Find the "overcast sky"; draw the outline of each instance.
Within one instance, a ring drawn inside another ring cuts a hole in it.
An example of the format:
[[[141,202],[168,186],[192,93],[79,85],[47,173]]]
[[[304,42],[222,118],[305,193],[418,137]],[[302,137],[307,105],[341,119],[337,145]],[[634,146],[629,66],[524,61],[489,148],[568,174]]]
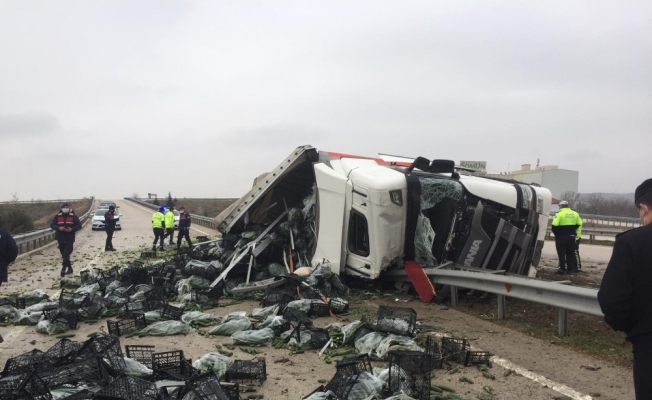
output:
[[[652,117],[652,2],[648,1],[320,1],[55,1],[1,0],[0,11],[0,200],[10,200],[15,193],[20,200],[74,198],[93,195],[107,199],[151,192],[179,197],[239,197],[250,188],[254,177],[270,169],[298,145],[311,144],[319,149],[368,155],[382,153],[459,160],[487,160],[489,173],[517,169],[524,163],[553,164],[580,171],[580,192],[631,192],[643,180],[652,176],[650,156]]]

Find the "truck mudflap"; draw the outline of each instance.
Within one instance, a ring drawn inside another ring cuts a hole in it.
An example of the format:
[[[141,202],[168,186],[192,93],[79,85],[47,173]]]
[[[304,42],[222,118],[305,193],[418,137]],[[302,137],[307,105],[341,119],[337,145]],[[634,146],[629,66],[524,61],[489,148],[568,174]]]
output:
[[[423,267],[414,261],[407,261],[405,264],[405,271],[417,293],[419,293],[420,301],[428,303],[436,296],[436,292],[431,280]]]

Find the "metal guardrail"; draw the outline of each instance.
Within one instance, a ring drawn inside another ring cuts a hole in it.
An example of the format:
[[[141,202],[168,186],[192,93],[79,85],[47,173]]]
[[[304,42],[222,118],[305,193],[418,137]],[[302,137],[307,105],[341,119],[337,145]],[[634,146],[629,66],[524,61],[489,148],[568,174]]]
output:
[[[640,226],[640,219],[635,217],[610,216],[604,215],[588,214],[580,213],[580,215],[584,223],[600,223],[606,225],[610,225],[615,226],[616,222],[620,225],[625,224],[627,227],[630,223],[633,226]],[[557,212],[550,212],[550,219],[553,219]]]
[[[22,254],[43,246],[53,241],[54,239],[55,233],[50,227],[43,229],[29,232],[13,236],[14,239],[19,248],[19,254]],[[89,207],[84,214],[78,217],[82,223],[89,217],[95,201],[94,197],[90,197],[90,202]]]
[[[87,198],[82,198],[84,199],[65,199],[43,200],[38,200],[18,201],[14,201],[0,202],[0,205],[11,204],[29,204],[50,203],[57,203],[62,204],[63,202],[67,202],[74,203],[82,201],[87,200]]]
[[[589,237],[589,243],[591,244],[595,243],[596,236],[613,237],[632,228],[627,227],[617,228],[602,228],[582,227],[582,237]],[[546,238],[550,240],[555,235],[552,232],[551,227],[547,227],[547,233]]]
[[[216,230],[217,226],[213,218],[198,215],[194,214],[190,214],[192,223],[210,228]],[[159,206],[131,197],[126,197],[123,199],[145,206],[154,210],[157,210]]]
[[[424,268],[425,272],[434,284],[449,285],[451,289],[451,305],[458,305],[457,287],[498,294],[498,319],[505,319],[505,297],[511,297],[534,302],[559,308],[559,319],[558,332],[560,336],[568,335],[568,312],[572,311],[599,317],[603,317],[597,298],[597,289],[568,285],[569,281],[548,281],[516,275],[507,275],[495,270],[471,270],[461,265],[449,263],[436,268]],[[395,281],[411,282],[404,270],[395,270],[384,273],[383,278]]]

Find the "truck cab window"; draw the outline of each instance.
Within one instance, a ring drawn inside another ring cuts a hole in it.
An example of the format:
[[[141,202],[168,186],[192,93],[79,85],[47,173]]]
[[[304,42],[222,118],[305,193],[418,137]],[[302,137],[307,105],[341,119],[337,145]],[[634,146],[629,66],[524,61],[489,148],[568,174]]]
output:
[[[352,211],[350,216],[348,246],[350,251],[355,254],[366,257],[370,254],[368,226],[365,216],[356,211]]]

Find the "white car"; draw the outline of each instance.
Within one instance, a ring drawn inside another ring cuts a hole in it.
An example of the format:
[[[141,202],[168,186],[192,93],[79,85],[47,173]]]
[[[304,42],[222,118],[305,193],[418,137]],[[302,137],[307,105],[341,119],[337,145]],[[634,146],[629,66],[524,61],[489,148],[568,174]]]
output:
[[[173,213],[174,213],[175,229],[177,229],[179,228],[180,212],[176,210],[174,210]]]
[[[105,220],[104,216],[108,209],[102,209],[98,208],[95,212],[93,216],[91,221],[92,225],[92,230],[101,230],[105,228]],[[120,214],[116,213],[117,218],[116,225],[116,230],[121,230]]]

